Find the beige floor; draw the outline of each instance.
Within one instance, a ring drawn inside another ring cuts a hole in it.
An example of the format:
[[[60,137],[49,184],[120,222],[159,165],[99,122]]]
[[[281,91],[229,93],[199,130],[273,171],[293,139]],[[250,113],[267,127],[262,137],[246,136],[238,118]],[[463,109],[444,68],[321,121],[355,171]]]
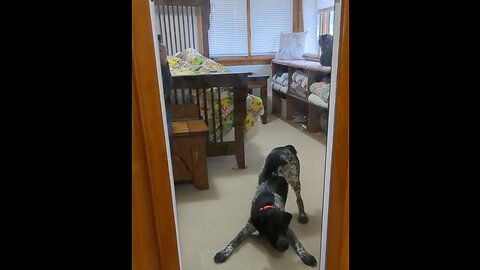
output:
[[[294,145],[297,149],[301,165],[302,194],[306,212],[310,220],[308,224],[302,225],[296,220],[298,213],[294,192],[290,187],[286,210],[294,215],[290,226],[304,246],[319,262],[320,246],[320,235],[322,213],[325,146],[280,120],[269,116],[270,122],[265,125],[260,125],[260,133],[246,144],[246,154],[247,170],[231,170],[235,165],[235,160],[233,156],[216,157],[208,158],[208,168],[210,189],[205,191],[198,191],[191,184],[176,185],[176,195],[183,269],[187,270],[218,269],[240,270],[293,269],[312,269],[302,263],[291,247],[284,253],[277,252],[255,234],[243,243],[225,263],[216,265],[213,261],[214,255],[232,240],[248,220],[251,200],[256,187],[258,173],[268,152],[275,147],[290,144]]]

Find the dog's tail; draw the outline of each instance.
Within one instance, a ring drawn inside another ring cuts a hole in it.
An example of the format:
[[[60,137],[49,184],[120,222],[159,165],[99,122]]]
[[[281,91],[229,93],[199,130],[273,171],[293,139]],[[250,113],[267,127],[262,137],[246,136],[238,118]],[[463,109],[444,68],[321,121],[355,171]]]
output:
[[[297,153],[297,151],[293,145],[286,145],[285,147],[289,149],[292,153],[292,154],[296,155]]]

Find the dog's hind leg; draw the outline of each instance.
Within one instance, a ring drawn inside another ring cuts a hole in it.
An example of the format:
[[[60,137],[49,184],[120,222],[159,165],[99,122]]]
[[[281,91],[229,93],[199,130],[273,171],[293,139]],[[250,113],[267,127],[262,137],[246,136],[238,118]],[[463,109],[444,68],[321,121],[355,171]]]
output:
[[[299,214],[298,221],[303,224],[309,223],[308,222],[308,218],[305,212],[303,200],[301,194],[301,186],[299,177],[300,175],[300,170],[297,166],[297,170],[293,170],[295,171],[289,178],[289,183],[292,187],[295,193],[297,200],[296,200],[299,212]]]
[[[313,267],[317,265],[317,261],[316,261],[315,257],[308,253],[303,246],[298,240],[292,230],[289,228],[287,232],[287,238],[290,244],[301,259],[303,263],[309,266]]]
[[[221,263],[225,262],[228,258],[239,245],[250,235],[257,230],[256,229],[249,221],[245,226],[229,244],[221,251],[216,254],[214,258],[214,262],[217,263]]]

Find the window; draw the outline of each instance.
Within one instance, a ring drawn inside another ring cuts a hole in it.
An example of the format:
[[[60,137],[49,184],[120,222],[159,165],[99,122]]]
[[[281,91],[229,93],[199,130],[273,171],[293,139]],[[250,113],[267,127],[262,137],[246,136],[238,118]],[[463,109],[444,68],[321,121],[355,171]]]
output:
[[[319,34],[329,34],[333,35],[333,31],[334,9],[334,0],[317,0],[317,12],[319,15],[318,20],[319,30]]]
[[[208,31],[209,56],[222,64],[228,65],[243,64],[247,63],[252,64],[268,63],[278,51],[280,32],[289,32],[308,31],[305,52],[307,58],[318,58],[320,51],[318,44],[318,39],[321,34],[333,34],[334,0],[302,0],[301,8],[298,0],[210,0],[210,27]],[[257,63],[254,59],[261,59]],[[303,17],[303,22],[298,20]]]
[[[329,9],[325,10],[319,10],[319,25],[318,23],[319,30],[319,34],[328,34],[333,35],[333,33],[334,11],[332,9]]]
[[[293,4],[294,0],[211,0],[210,27],[208,32],[210,57],[215,58],[233,56],[241,56],[248,58],[252,58],[252,56],[272,55],[278,52],[280,32],[292,32],[293,18]]]
[[[329,26],[329,31],[328,33],[332,35],[333,35],[334,19],[334,11],[332,10],[331,12],[330,10]]]
[[[303,16],[304,30],[308,31],[306,43],[305,53],[305,57],[310,58],[319,58],[320,48],[319,50],[318,42],[319,36],[325,34],[329,34],[333,35],[334,7],[334,0],[303,0],[303,9],[302,7]]]

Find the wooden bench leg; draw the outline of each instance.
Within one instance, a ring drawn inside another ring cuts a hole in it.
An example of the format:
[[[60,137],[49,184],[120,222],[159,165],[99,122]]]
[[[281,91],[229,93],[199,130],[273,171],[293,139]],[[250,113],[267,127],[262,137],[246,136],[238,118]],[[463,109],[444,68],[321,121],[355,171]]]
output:
[[[191,136],[190,140],[191,146],[192,160],[193,182],[194,186],[198,189],[203,190],[209,189],[207,168],[206,161],[206,135],[201,135],[199,136]]]
[[[235,153],[238,169],[246,169],[245,160],[245,155],[244,146],[245,142],[244,137],[244,123],[246,116],[246,102],[245,102],[247,95],[248,89],[238,89],[234,94],[234,116],[235,138]]]
[[[272,89],[272,114],[277,115],[278,113],[279,115],[281,110],[279,109],[280,105],[279,106],[280,101],[278,95],[275,90]]]
[[[264,113],[261,118],[262,120],[262,124],[266,124],[267,122],[268,103],[268,95],[267,97],[268,92],[266,82],[263,88],[261,88],[261,97],[264,108]]]

